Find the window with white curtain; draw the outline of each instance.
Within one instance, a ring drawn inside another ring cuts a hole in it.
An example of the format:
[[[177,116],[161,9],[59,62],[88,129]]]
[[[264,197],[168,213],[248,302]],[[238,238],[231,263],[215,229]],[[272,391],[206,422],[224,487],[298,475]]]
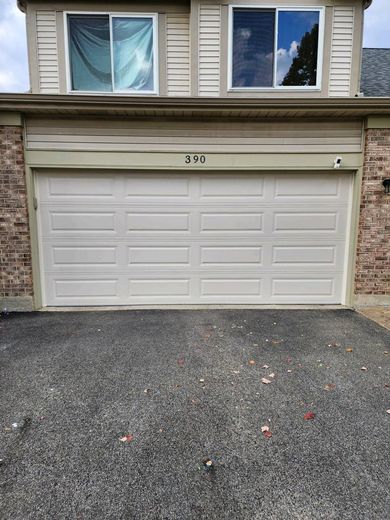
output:
[[[69,85],[71,91],[86,92],[141,93],[157,93],[157,75],[156,15],[67,14],[68,37]]]

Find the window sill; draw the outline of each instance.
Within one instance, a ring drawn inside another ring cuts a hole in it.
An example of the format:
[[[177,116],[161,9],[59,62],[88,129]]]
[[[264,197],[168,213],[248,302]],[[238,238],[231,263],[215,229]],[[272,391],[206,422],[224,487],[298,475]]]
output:
[[[116,96],[121,97],[125,96],[130,97],[138,97],[153,96],[155,97],[161,95],[157,92],[144,91],[142,92],[129,92],[123,91],[113,92],[91,91],[68,91],[67,94],[70,95],[78,95],[83,96],[81,95],[92,96]]]
[[[244,88],[238,87],[232,87],[227,90],[228,93],[249,93],[247,92],[254,93],[278,93],[285,92],[290,94],[296,92],[300,93],[309,92],[321,92],[321,87],[275,87],[271,88],[267,87],[248,87]]]

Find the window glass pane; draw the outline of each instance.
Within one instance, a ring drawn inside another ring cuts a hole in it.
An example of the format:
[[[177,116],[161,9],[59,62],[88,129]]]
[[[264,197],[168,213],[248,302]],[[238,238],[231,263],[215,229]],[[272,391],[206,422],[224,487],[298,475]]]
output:
[[[273,87],[274,40],[275,10],[240,9],[235,9],[233,15],[233,26],[232,87]]]
[[[138,18],[112,17],[113,43],[114,78],[115,90],[154,91],[154,67],[153,44],[153,20],[150,18]]]
[[[70,67],[72,90],[81,91],[112,91],[110,47],[109,16],[80,16],[71,15],[68,20],[69,26],[69,43]]]
[[[318,35],[319,25],[319,11],[280,11],[278,18],[278,39],[277,62],[277,73],[276,84],[280,86],[315,86],[317,82]]]

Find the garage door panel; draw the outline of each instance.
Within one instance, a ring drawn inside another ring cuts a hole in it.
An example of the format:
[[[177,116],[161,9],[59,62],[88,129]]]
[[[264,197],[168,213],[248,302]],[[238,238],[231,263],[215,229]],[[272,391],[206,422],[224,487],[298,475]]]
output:
[[[239,247],[223,246],[200,246],[201,252],[201,266],[219,265],[235,265],[237,266],[250,264],[260,266],[262,263],[262,247],[243,246]]]
[[[55,296],[62,298],[67,297],[73,298],[76,297],[84,298],[103,297],[117,297],[117,288],[118,284],[117,279],[69,279],[67,280],[55,280],[54,283]]]
[[[201,233],[204,232],[210,233],[211,232],[225,233],[229,232],[231,233],[244,232],[248,233],[257,231],[258,232],[262,230],[263,215],[259,212],[247,213],[236,213],[232,212],[228,213],[225,212],[201,213]]]
[[[58,174],[54,176],[48,174],[44,175],[40,175],[39,186],[39,194],[41,203],[55,199],[58,203],[70,201],[74,202],[76,200],[80,201],[84,200],[88,202],[97,200],[102,201],[107,200],[111,200],[115,197],[117,178],[98,175],[75,173],[70,184],[68,174]]]
[[[64,267],[68,266],[81,265],[84,267],[101,267],[101,265],[113,266],[117,266],[117,247],[70,246],[55,246],[51,249],[53,257],[53,266],[57,266]]]
[[[52,211],[49,215],[49,220],[46,220],[47,226],[45,230],[49,235],[52,232],[68,233],[81,232],[110,232],[114,233],[115,231],[116,220],[114,212],[110,212],[94,211],[90,212],[70,211]]]
[[[149,279],[133,279],[129,280],[129,296],[144,297],[159,297],[190,296],[190,279],[165,279],[151,278]]]
[[[169,266],[170,265],[190,265],[190,247],[178,247],[172,246],[156,247],[152,246],[142,247],[130,247],[128,249],[128,263],[130,266],[159,265]]]
[[[320,232],[337,232],[338,216],[337,212],[327,212],[291,211],[284,212],[279,212],[274,214],[274,232],[304,233],[309,232],[313,233]]]
[[[281,246],[276,246],[272,247],[272,266],[277,266],[292,267],[305,265],[306,266],[313,266],[317,268],[318,264],[329,266],[334,266],[336,261],[336,252],[337,246],[333,245],[326,246],[318,245],[306,245],[302,246],[294,245],[285,245]]]
[[[75,180],[69,185],[69,176],[61,176],[50,178],[48,180],[48,194],[51,198],[53,197],[64,200],[78,198],[76,199],[82,198],[96,200],[96,198],[103,199],[112,199],[115,194],[115,178],[98,178],[86,175],[73,179]]]
[[[258,278],[245,279],[241,278],[219,278],[213,279],[210,278],[201,280],[201,296],[214,297],[222,295],[227,296],[261,296],[261,280]]]
[[[333,279],[329,278],[328,279],[318,278],[305,278],[299,278],[273,279],[273,295],[278,296],[287,296],[294,295],[292,296],[301,295],[332,296],[334,288],[333,285]]]
[[[145,175],[143,176],[131,176],[126,179],[126,199],[128,200],[144,198],[148,201],[152,198],[158,203],[165,199],[187,199],[190,194],[190,179],[183,175],[171,176],[171,177],[156,175]]]
[[[45,304],[50,305],[107,305],[205,303],[213,304],[298,303],[341,303],[343,294],[343,283],[351,178],[344,174],[296,174],[186,173],[136,174],[117,172],[100,174],[76,173],[68,174],[38,176],[40,244],[43,263]]]
[[[306,199],[310,201],[317,199],[322,202],[325,200],[335,201],[342,195],[340,177],[338,176],[331,176],[325,177],[321,176],[315,177],[285,175],[275,177],[274,201],[279,202],[292,202],[293,200],[302,201],[302,199]]]
[[[250,176],[241,176],[237,177],[236,175],[225,176],[221,175],[217,175],[213,176],[206,176],[200,179],[200,199],[212,199],[223,200],[231,198],[235,199],[244,197],[245,199],[249,198],[253,202],[252,198],[261,199],[264,195],[264,181],[261,177],[252,175]]]
[[[127,228],[128,232],[158,232],[162,233],[171,232],[189,232],[190,218],[189,213],[166,213],[160,212],[154,213],[143,212],[145,213],[127,213]]]

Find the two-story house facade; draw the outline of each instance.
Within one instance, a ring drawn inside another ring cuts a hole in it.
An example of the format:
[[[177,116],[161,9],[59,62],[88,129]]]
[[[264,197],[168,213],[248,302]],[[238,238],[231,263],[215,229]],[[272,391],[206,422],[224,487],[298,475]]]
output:
[[[364,10],[370,6],[369,0],[236,0],[231,2],[207,0],[158,1],[18,0],[19,7],[26,13],[31,93],[0,95],[1,194],[5,217],[1,219],[2,293],[3,307],[24,309],[77,306],[109,306],[331,304],[339,305],[382,304],[390,302],[389,212],[390,200],[382,182],[390,176],[390,99],[363,98],[359,91]]]

